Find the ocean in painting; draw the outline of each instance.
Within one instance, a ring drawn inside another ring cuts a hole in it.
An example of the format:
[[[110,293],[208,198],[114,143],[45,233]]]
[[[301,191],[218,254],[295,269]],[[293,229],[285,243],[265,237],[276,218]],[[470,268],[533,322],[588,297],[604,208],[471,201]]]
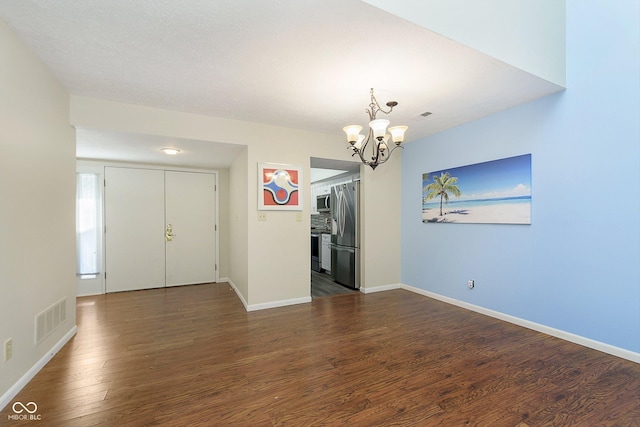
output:
[[[519,196],[517,197],[509,197],[490,199],[459,200],[453,200],[451,199],[447,202],[443,201],[443,209],[452,210],[466,208],[471,208],[481,206],[497,205],[516,204],[531,204],[531,196]],[[423,209],[435,208],[439,209],[440,205],[439,199],[436,201],[431,201],[423,204]]]
[[[489,199],[451,200],[447,203],[443,202],[442,209],[442,215],[440,215],[440,201],[427,203],[423,204],[422,221],[426,223],[482,223],[505,224],[531,224],[531,196],[518,196],[516,197],[509,197]]]

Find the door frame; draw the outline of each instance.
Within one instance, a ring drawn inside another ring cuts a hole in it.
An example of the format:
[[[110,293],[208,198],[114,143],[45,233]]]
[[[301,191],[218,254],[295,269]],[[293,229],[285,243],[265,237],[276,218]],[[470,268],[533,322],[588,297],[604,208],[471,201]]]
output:
[[[168,165],[164,166],[95,160],[77,160],[76,165],[76,172],[81,172],[94,173],[98,174],[102,183],[100,190],[100,221],[102,228],[100,247],[98,248],[101,261],[102,270],[97,278],[93,279],[83,279],[77,278],[77,296],[97,295],[106,293],[106,283],[104,278],[106,261],[106,243],[104,226],[105,212],[104,183],[106,167],[114,167],[157,170],[181,172],[205,173],[214,175],[215,187],[215,226],[216,230],[215,237],[215,281],[219,282],[220,262],[219,240],[220,230],[219,196],[220,192],[219,183],[219,170],[188,168]]]

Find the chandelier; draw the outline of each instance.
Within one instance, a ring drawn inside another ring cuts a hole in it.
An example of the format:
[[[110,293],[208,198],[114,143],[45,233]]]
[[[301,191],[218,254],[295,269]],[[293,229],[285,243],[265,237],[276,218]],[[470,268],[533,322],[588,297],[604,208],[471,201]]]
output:
[[[374,95],[374,89],[371,87],[371,102],[366,110],[370,118],[368,134],[366,136],[360,133],[362,126],[356,125],[350,125],[342,128],[347,135],[347,140],[353,152],[352,156],[358,155],[363,163],[369,166],[374,170],[379,165],[386,162],[390,157],[393,151],[401,146],[407,126],[396,126],[388,128],[388,134],[386,129],[390,122],[385,119],[376,119],[376,115],[379,111],[385,114],[390,114],[394,107],[399,104],[395,101],[390,101],[385,104],[390,108],[386,111],[382,109]],[[388,139],[391,138],[395,146],[389,150]]]

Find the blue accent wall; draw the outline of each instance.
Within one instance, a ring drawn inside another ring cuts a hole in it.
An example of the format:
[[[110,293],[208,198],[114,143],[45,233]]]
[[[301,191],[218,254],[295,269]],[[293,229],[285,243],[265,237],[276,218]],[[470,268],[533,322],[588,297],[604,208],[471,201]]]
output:
[[[640,352],[640,5],[637,0],[567,0],[567,89],[562,92],[501,112],[406,145],[402,158],[402,283],[635,352]],[[454,224],[428,224],[421,221],[422,173],[513,156],[527,153],[532,154],[532,225]],[[469,290],[466,282],[475,279],[475,289]]]

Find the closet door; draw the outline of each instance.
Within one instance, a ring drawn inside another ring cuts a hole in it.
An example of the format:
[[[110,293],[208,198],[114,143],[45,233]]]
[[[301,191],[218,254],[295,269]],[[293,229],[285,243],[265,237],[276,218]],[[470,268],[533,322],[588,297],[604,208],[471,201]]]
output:
[[[178,172],[166,171],[165,176],[165,198],[166,226],[169,233],[166,243],[166,285],[170,286],[216,282],[216,261],[215,196],[215,175],[202,173]]]
[[[106,228],[105,239],[106,292],[111,292],[153,288],[165,286],[164,185],[164,171],[157,170],[105,167],[105,224]]]

